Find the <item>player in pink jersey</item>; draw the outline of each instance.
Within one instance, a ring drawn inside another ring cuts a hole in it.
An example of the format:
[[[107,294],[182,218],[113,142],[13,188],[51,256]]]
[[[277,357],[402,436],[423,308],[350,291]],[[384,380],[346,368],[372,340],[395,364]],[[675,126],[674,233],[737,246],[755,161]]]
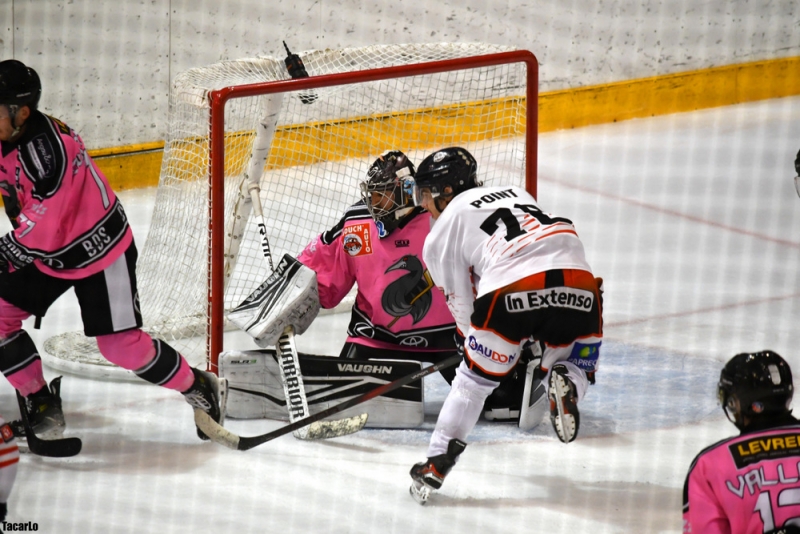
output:
[[[718,386],[718,398],[727,416],[741,432],[738,436],[722,440],[701,451],[691,464],[684,486],[683,497],[684,534],[800,534],[800,421],[791,415],[790,405],[793,395],[793,382],[790,367],[782,357],[771,351],[737,354],[723,367]]]
[[[465,336],[464,357],[442,408],[428,448],[428,460],[414,465],[410,472],[413,482],[409,492],[424,505],[432,489],[438,489],[466,446],[466,439],[476,423],[485,400],[519,363],[523,344],[534,338],[543,349],[539,372],[547,385],[553,428],[564,443],[574,440],[579,429],[578,405],[595,373],[602,337],[602,307],[600,283],[592,274],[572,221],[542,212],[532,195],[517,187],[479,187],[476,159],[466,150],[456,146],[437,151],[424,159],[415,176],[414,201],[428,210],[436,222],[426,240],[423,255],[436,285],[442,289],[461,333]]]
[[[0,238],[0,370],[24,399],[34,432],[50,435],[62,434],[65,426],[60,395],[60,377],[47,386],[37,349],[21,323],[32,315],[42,317],[53,302],[72,287],[80,305],[85,334],[96,339],[100,352],[110,361],[155,384],[182,392],[191,406],[201,408],[217,420],[221,419],[217,378],[211,374],[192,368],[175,349],[143,332],[135,274],[137,249],[123,208],[107,180],[89,156],[80,136],[60,120],[47,116],[37,109],[42,87],[37,72],[17,60],[0,61],[0,180],[5,208],[15,229]],[[12,424],[17,434],[24,437],[24,425]]]
[[[430,214],[412,203],[410,192],[415,166],[403,152],[394,150],[385,153],[376,159],[367,172],[367,179],[361,183],[362,200],[348,208],[337,225],[314,239],[298,257],[299,261],[316,272],[320,303],[323,308],[334,308],[357,285],[356,299],[351,314],[347,340],[339,357],[363,360],[371,358],[406,359],[436,363],[456,353],[455,325],[442,293],[433,290],[433,284],[422,258],[422,248],[430,227]],[[454,372],[445,368],[441,373],[450,382]]]

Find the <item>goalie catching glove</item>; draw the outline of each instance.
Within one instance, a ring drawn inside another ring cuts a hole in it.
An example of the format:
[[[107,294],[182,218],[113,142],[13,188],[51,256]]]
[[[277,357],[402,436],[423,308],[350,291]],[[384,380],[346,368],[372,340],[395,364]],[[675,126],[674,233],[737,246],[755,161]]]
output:
[[[257,345],[263,348],[277,345],[278,339],[288,326],[293,326],[296,334],[302,334],[318,315],[320,307],[316,273],[286,253],[269,278],[263,283],[238,306],[228,313],[229,320],[253,337]]]

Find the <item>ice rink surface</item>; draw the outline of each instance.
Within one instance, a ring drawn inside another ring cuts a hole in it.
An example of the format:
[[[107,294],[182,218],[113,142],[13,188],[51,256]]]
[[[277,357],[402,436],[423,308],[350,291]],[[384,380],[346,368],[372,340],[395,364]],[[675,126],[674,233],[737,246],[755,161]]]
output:
[[[494,533],[676,533],[681,531],[681,489],[690,462],[702,448],[736,432],[715,402],[715,387],[722,364],[738,352],[772,349],[783,355],[800,375],[800,200],[793,189],[793,161],[800,144],[800,98],[789,98],[545,134],[539,137],[539,201],[543,209],[573,219],[596,275],[605,278],[605,338],[597,380],[582,404],[579,439],[567,446],[557,440],[548,420],[529,433],[510,425],[480,422],[456,468],[424,508],[408,496],[410,466],[425,457],[427,441],[448,386],[437,376],[426,382],[426,423],[414,430],[371,430],[325,442],[301,442],[287,435],[244,453],[197,440],[189,407],[178,393],[145,384],[106,382],[66,375],[62,383],[68,434],[83,438],[83,453],[68,460],[24,455],[9,506],[9,521],[37,523],[39,533]],[[336,355],[345,337],[346,315],[321,316],[298,342],[299,350]],[[80,327],[75,298],[70,292],[50,310],[38,332],[26,325],[39,346],[46,337]],[[145,239],[154,190],[121,193],[140,246]],[[279,421],[228,421],[228,428],[245,435],[261,434],[283,425]],[[4,380],[0,385],[0,413],[12,419],[18,412],[11,387]],[[45,368],[48,379],[57,373]]]

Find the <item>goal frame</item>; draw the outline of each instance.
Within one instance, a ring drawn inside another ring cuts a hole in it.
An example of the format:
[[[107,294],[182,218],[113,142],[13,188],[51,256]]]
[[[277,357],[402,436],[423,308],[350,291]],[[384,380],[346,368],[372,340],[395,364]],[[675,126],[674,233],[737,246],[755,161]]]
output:
[[[209,113],[209,250],[207,259],[209,276],[207,309],[209,318],[206,326],[207,369],[218,375],[218,358],[223,349],[224,317],[224,195],[225,129],[224,120],[226,103],[232,99],[384,80],[524,62],[526,66],[526,127],[525,131],[526,153],[526,188],[536,199],[537,195],[538,129],[538,61],[532,52],[525,50],[516,50],[507,52],[373,69],[227,87],[221,89],[208,91]]]

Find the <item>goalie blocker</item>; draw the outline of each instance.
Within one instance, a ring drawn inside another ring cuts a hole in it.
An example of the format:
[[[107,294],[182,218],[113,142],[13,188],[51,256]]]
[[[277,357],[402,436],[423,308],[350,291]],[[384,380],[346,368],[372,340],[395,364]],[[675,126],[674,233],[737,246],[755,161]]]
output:
[[[219,365],[220,376],[228,379],[229,392],[227,410],[227,417],[243,419],[266,418],[286,421],[292,406],[292,399],[287,403],[280,375],[280,355],[272,348],[252,351],[227,351],[220,354]],[[401,360],[356,360],[299,354],[299,359],[309,410],[311,415],[414,372],[422,367],[420,362]],[[422,382],[418,381],[370,400],[361,406],[351,408],[343,412],[342,416],[352,416],[368,412],[367,428],[411,428],[420,426],[424,419]]]
[[[288,326],[293,326],[296,334],[302,334],[318,315],[320,308],[317,286],[316,273],[288,254],[285,254],[269,277],[237,307],[228,313],[228,320],[253,337],[257,345],[264,348],[277,345],[278,339]]]

